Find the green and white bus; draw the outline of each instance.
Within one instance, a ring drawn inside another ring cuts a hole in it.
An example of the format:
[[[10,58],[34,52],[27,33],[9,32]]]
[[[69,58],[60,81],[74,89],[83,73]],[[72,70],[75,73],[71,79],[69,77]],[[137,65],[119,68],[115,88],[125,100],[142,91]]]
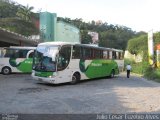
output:
[[[12,46],[10,47],[6,47],[0,48],[0,72],[5,75],[7,75],[14,72],[17,73],[31,73],[32,69],[32,67],[34,51],[37,48],[35,47],[22,47],[16,46]]]
[[[40,43],[36,48],[33,60],[33,66],[32,75],[33,79],[37,80],[37,82],[48,83],[57,84],[61,83],[70,82],[71,84],[75,84],[76,83],[80,80],[90,79],[94,78],[98,78],[108,76],[113,77],[118,74],[121,69],[123,69],[124,63],[123,56],[123,52],[124,51],[115,49],[99,47],[94,46],[85,44],[74,44],[62,42],[47,42],[43,43]]]

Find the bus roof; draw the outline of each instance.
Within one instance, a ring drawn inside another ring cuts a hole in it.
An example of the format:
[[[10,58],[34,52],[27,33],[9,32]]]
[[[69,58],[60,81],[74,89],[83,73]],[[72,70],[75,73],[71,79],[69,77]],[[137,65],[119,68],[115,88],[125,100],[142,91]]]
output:
[[[96,45],[90,44],[81,44],[77,43],[65,42],[44,42],[37,45],[50,45],[48,46],[53,45],[61,45],[59,46],[66,45],[73,45],[77,46],[86,47],[94,48],[104,50],[108,50],[112,51],[123,52],[123,50],[111,48],[100,47]]]
[[[104,50],[108,50],[112,51],[123,52],[123,50],[111,48],[102,47],[96,46],[92,44],[74,44],[77,46],[87,47],[99,49]]]
[[[40,45],[65,45],[69,44],[70,45],[74,45],[76,43],[66,42],[44,42],[42,43],[37,44]]]
[[[36,47],[32,47],[24,46],[12,46],[8,47],[4,47],[6,48],[17,49],[24,49],[31,50],[34,49],[32,50],[36,49]]]

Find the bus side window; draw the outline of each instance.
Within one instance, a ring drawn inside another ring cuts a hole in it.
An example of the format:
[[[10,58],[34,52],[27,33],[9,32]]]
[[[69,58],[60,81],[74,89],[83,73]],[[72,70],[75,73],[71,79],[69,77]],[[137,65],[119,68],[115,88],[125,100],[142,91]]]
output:
[[[103,59],[103,50],[100,50],[100,58]]]
[[[122,61],[123,57],[123,52],[120,52],[120,58]]]
[[[16,57],[23,58],[24,58],[23,51],[19,50],[19,52],[17,52],[18,56]]]
[[[84,57],[87,61],[88,58],[88,60],[91,59],[92,55],[92,50],[93,49],[84,47],[83,50],[83,59]]]
[[[119,59],[119,52],[116,52],[116,59]]]
[[[97,59],[101,58],[102,54],[101,56],[101,51],[96,49],[94,49],[94,58]]]
[[[12,49],[10,50],[11,54],[11,57],[14,58],[19,58],[19,50]]]
[[[112,53],[112,59],[116,59],[116,52],[114,50]]]
[[[73,46],[73,50],[72,57],[74,59],[80,59],[80,47],[78,46]]]
[[[109,59],[112,59],[112,51],[109,51]]]
[[[104,59],[108,59],[108,51],[103,51],[103,57]]]

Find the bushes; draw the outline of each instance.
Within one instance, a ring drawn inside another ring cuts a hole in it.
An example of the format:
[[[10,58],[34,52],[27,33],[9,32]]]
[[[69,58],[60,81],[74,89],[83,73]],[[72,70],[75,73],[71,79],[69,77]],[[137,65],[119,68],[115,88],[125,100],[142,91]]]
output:
[[[14,32],[27,36],[33,35],[34,34],[38,34],[39,32],[39,31],[32,22],[27,22],[23,20],[17,19],[19,18],[2,18],[4,19],[0,19],[0,27],[1,27]]]
[[[142,62],[138,63],[132,62],[130,63],[132,67],[132,68],[131,72],[142,75],[144,74],[147,68],[148,64],[149,63]]]
[[[129,62],[131,64],[132,68],[131,72],[142,75],[146,78],[150,80],[153,80],[157,82],[160,82],[160,68],[154,68],[150,65],[149,64],[149,63],[145,61],[146,62],[135,63],[134,60],[125,59],[125,67]]]
[[[147,62],[141,62],[137,63],[133,60],[125,59],[125,67],[129,62],[131,64],[132,68],[131,72],[143,75],[148,67],[149,65],[149,63]]]
[[[153,67],[149,65],[148,60],[149,60],[148,51],[147,34],[145,34],[140,36],[129,40],[128,42],[127,49],[130,53],[138,55],[136,54],[143,52],[143,62],[139,63],[137,63],[131,62],[132,68],[132,72],[140,74],[149,79],[154,80],[158,82],[160,82],[160,67],[159,69],[157,68],[153,68]],[[160,43],[160,32],[156,32],[158,33],[154,33],[154,46]]]
[[[146,70],[144,74],[144,78],[145,77],[148,79],[154,80],[155,81],[160,82],[160,69],[156,68],[152,68],[150,65]]]
[[[132,61],[131,63],[130,61],[132,68],[132,72],[138,74],[142,75],[146,78],[150,80],[153,80],[157,82],[160,82],[160,68],[154,68],[151,66],[150,66],[148,62],[146,62],[136,63]],[[125,61],[125,62],[129,63],[126,61]]]
[[[132,54],[136,54],[137,56],[137,54],[142,52],[143,50],[143,52],[148,51],[147,39],[147,35],[143,35],[138,37],[128,40],[130,41],[128,41],[127,50]]]
[[[143,69],[143,65],[138,63],[139,64],[131,64],[132,68],[132,72],[134,73],[141,74],[142,75],[144,71]]]

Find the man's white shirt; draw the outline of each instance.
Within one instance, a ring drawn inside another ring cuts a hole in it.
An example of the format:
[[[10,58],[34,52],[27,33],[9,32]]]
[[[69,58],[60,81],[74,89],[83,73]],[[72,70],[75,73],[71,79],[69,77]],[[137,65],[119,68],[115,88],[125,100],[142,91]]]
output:
[[[131,65],[127,65],[126,68],[127,70],[131,70]]]

